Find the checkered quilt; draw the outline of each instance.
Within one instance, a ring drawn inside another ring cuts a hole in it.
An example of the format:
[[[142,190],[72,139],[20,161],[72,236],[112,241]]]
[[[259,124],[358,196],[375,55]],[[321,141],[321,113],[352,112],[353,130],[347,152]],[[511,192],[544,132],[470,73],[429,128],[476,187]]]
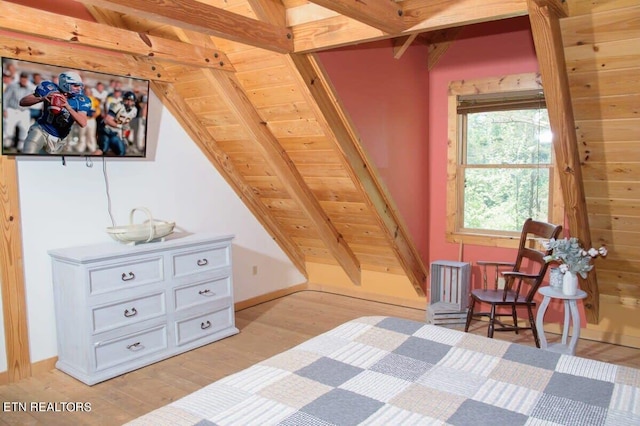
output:
[[[572,356],[564,355],[413,321],[390,317],[362,317],[339,326],[289,350],[209,385],[183,398],[132,421],[129,425],[319,425],[415,425],[436,424],[459,425],[640,425],[640,370]]]

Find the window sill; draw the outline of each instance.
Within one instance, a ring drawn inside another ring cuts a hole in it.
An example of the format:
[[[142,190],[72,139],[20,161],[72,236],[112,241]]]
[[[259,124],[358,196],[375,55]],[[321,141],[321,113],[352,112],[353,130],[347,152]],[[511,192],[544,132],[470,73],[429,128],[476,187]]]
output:
[[[498,234],[494,235],[486,234],[462,233],[454,233],[448,232],[446,236],[447,242],[452,243],[470,245],[486,246],[490,247],[511,248],[517,249],[519,244],[520,235],[510,235]]]

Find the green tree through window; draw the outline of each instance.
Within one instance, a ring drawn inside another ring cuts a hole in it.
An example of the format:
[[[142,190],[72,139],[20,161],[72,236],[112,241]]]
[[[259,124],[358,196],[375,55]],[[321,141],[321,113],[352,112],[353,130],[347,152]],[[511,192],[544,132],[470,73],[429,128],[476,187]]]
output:
[[[528,104],[522,101],[512,110],[508,105],[514,102],[494,100],[479,108],[459,109],[461,128],[461,147],[458,165],[458,176],[463,190],[461,227],[467,230],[490,230],[519,232],[526,218],[530,217],[544,221],[549,221],[550,192],[552,164],[552,148],[547,110],[532,98]]]

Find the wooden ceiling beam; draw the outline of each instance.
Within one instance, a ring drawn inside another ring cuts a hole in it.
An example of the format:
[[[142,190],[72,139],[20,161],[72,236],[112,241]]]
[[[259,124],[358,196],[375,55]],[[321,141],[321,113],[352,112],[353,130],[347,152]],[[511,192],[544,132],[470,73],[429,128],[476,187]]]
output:
[[[447,0],[443,1],[423,0],[403,0],[404,21],[413,23],[411,30],[420,29],[438,29],[447,27],[467,25],[475,23],[492,21],[519,16],[524,16],[528,13],[526,0]]]
[[[106,56],[104,52],[73,46],[68,43],[62,44],[54,44],[49,41],[32,39],[21,39],[6,32],[0,32],[0,55],[9,58],[49,64],[67,68],[93,71],[124,76],[128,76],[153,80],[172,82],[176,80],[175,76],[165,72],[163,67],[156,62],[148,59],[139,57],[135,59],[128,55],[112,53]]]
[[[585,193],[583,184],[579,151],[563,46],[557,7],[542,6],[538,0],[527,0],[533,37],[543,85],[553,138],[556,166],[560,179],[565,209],[571,235],[578,238],[585,247],[591,247],[591,239]],[[599,294],[596,275],[595,270],[582,282],[587,284],[582,288],[588,293],[584,304],[587,322],[597,324],[599,320]]]
[[[403,20],[412,26],[401,33],[403,35],[502,19],[518,16],[525,16],[528,12],[525,0],[452,0],[435,2],[431,0],[406,0],[402,2],[403,8]],[[300,21],[292,27],[294,39],[294,51],[298,53],[325,50],[325,49],[394,37],[380,30],[345,16],[338,15],[319,20]],[[298,16],[304,15],[302,8],[307,7],[318,8],[313,4],[296,8]]]
[[[84,46],[143,57],[153,60],[167,61],[191,66],[223,69],[227,71],[234,71],[233,67],[224,53],[218,50],[204,48],[190,44],[126,30],[56,14],[7,2],[0,2],[0,29],[53,40],[68,42],[72,45]],[[35,15],[39,19],[32,19]]]
[[[84,4],[95,6],[147,19],[188,30],[198,32],[281,53],[287,53],[293,50],[292,35],[290,29],[270,24],[211,6],[195,0],[163,0],[161,6],[154,2],[143,0],[75,0]]]
[[[406,23],[403,18],[404,13],[400,4],[393,1],[387,0],[348,1],[341,0],[311,0],[312,2],[328,9],[336,12],[389,34],[395,34],[400,33],[412,25]]]
[[[335,228],[321,206],[319,202],[305,182],[286,152],[280,145],[251,103],[234,74],[212,70],[206,72],[212,87],[216,89],[241,125],[259,149],[267,162],[289,194],[301,207],[304,212],[314,223],[321,239],[354,284],[361,285],[361,272],[359,262],[343,237]]]

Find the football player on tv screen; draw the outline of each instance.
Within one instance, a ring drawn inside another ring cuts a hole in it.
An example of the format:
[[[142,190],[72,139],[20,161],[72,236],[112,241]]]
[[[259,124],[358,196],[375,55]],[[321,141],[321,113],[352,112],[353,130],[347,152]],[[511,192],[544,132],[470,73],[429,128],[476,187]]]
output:
[[[58,76],[58,84],[48,81],[42,81],[35,89],[34,93],[27,95],[20,100],[20,105],[27,107],[34,105],[40,102],[44,102],[42,114],[30,128],[23,149],[23,153],[30,154],[38,154],[43,151],[50,154],[60,154],[67,144],[66,137],[70,132],[74,122],[84,128],[87,124],[87,114],[91,109],[91,101],[84,94],[83,89],[84,85],[79,74],[73,71],[65,71]]]
[[[100,155],[106,155],[110,149],[116,156],[123,156],[126,154],[127,146],[132,142],[128,139],[131,137],[131,121],[137,117],[136,96],[132,91],[126,91],[122,96],[122,100],[118,102],[112,102],[108,107],[98,131],[98,141],[99,149],[94,153]]]

